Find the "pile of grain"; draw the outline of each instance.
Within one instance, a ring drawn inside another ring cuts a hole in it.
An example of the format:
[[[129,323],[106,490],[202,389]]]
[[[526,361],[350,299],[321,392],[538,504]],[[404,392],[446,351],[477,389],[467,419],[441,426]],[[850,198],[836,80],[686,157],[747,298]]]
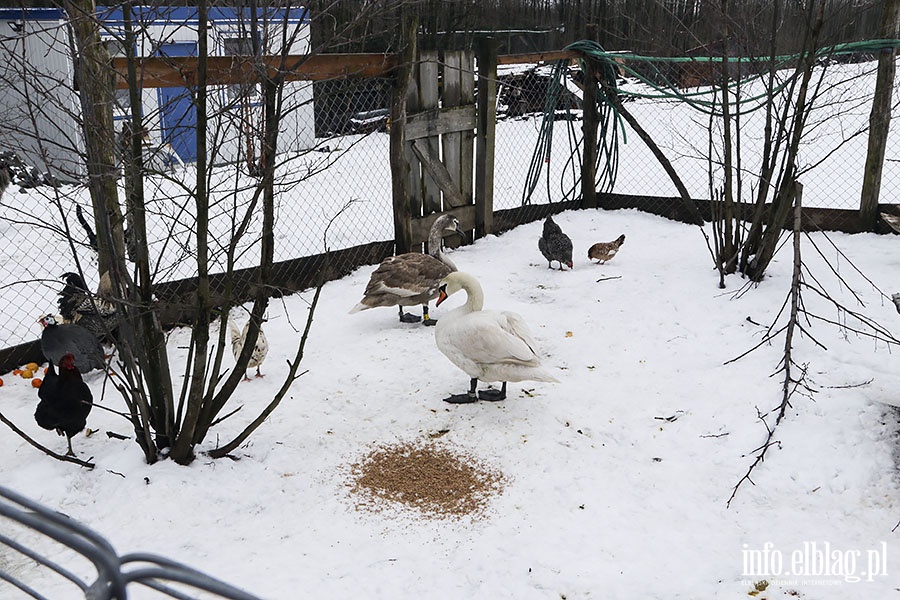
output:
[[[473,516],[481,515],[491,498],[502,491],[504,479],[501,473],[485,465],[478,459],[464,452],[430,441],[413,441],[375,447],[350,467],[351,477],[351,490],[356,497],[358,507],[377,511],[394,502],[416,510],[426,516],[439,518]]]

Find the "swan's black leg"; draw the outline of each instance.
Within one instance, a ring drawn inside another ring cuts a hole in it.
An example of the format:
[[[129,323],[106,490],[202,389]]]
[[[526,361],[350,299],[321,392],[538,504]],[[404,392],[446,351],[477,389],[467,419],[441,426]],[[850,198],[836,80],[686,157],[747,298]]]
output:
[[[399,317],[401,322],[408,323],[415,323],[420,321],[422,319],[417,315],[409,313],[404,313],[403,306],[399,306]]]
[[[429,309],[426,303],[423,307],[423,325],[428,326],[433,326],[437,324],[437,319],[431,319],[429,315]]]
[[[482,400],[489,401],[503,401],[506,397],[506,387],[507,383],[503,382],[500,390],[488,389],[490,390],[483,390],[478,392],[478,398]]]
[[[465,394],[455,394],[443,399],[443,401],[453,404],[460,404],[473,403],[477,401],[478,397],[475,390],[477,385],[477,379],[473,378],[470,381],[470,390]]]

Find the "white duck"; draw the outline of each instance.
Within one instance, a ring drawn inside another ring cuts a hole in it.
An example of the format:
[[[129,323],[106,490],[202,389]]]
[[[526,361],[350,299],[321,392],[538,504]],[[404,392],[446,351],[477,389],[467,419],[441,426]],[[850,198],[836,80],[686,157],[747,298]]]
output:
[[[252,353],[246,368],[256,368],[256,377],[265,377],[260,371],[260,367],[266,357],[268,350],[268,344],[267,339],[261,327]],[[233,353],[235,359],[237,360],[241,353],[249,330],[250,320],[245,324],[242,331],[239,331],[233,319],[228,319]],[[251,380],[245,374],[244,380],[247,381]]]
[[[437,218],[431,227],[427,244],[428,254],[412,252],[386,258],[372,274],[361,301],[350,310],[350,314],[371,308],[399,305],[400,322],[410,323],[419,322],[420,316],[404,312],[403,306],[423,305],[423,325],[435,325],[437,321],[429,318],[428,303],[437,297],[440,281],[448,274],[457,270],[456,266],[442,251],[442,238],[452,233],[463,235],[458,220],[448,213]]]
[[[483,310],[483,291],[478,281],[471,274],[456,272],[448,275],[441,281],[437,305],[441,304],[446,298],[460,290],[467,291],[467,303],[445,314],[436,326],[435,338],[438,349],[458,367],[470,376],[470,388],[466,394],[458,394],[443,399],[447,402],[457,404],[474,402],[478,399],[496,401],[506,399],[506,382],[531,381],[559,382],[542,367],[526,324],[519,314],[506,311]],[[488,382],[502,382],[501,390],[482,390],[476,394],[477,380]]]

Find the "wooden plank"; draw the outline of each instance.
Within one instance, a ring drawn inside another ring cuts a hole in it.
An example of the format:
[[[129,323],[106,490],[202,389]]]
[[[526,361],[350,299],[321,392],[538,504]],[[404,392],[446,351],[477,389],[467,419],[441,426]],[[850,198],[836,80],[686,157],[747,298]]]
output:
[[[437,183],[444,195],[444,199],[453,207],[458,207],[463,205],[461,196],[452,177],[445,164],[440,161],[440,157],[432,156],[430,147],[425,139],[421,138],[413,141],[411,145],[426,171]]]
[[[694,216],[685,206],[682,198],[630,195],[611,193],[597,193],[598,207],[608,210],[632,208],[689,224],[695,223]],[[856,209],[839,209],[808,207],[804,209],[803,231],[839,231],[847,233],[859,233],[865,230]],[[704,220],[709,221],[712,217],[712,209],[709,199],[692,199]],[[755,205],[750,203],[736,203],[736,210],[742,219],[747,220],[751,219],[755,210]],[[783,220],[782,227],[788,230],[792,228],[792,213]],[[896,210],[896,205],[880,204],[882,210]],[[876,233],[890,233],[890,228],[883,224]],[[771,210],[771,204],[767,204],[764,209],[766,214]],[[538,206],[532,206],[536,211]]]
[[[418,67],[418,80],[420,88],[420,110],[427,114],[433,114],[437,112],[439,105],[439,56],[437,51],[424,51],[420,53]],[[431,170],[425,165],[424,177],[423,215],[427,215],[441,210],[441,187],[431,174]],[[440,139],[438,135],[432,134],[426,138],[430,157],[440,157]],[[407,140],[412,139],[407,136]]]
[[[305,80],[315,81],[351,77],[367,78],[389,76],[399,64],[398,54],[362,53],[290,55],[283,60],[281,56],[262,56],[271,77],[284,71],[286,81]],[[142,87],[147,88],[191,86],[196,82],[198,57],[145,57],[137,59],[137,67]],[[252,62],[241,56],[216,56],[207,58],[209,85],[227,85],[257,81],[257,76]],[[580,58],[580,54],[573,51],[555,51],[550,52],[515,54],[498,56],[498,65],[551,62],[564,59]],[[117,57],[112,59],[117,89],[127,89],[127,58]]]
[[[482,237],[493,233],[493,190],[496,122],[497,76],[497,43],[492,37],[480,40],[478,48],[478,85],[477,108],[476,161],[474,199],[476,210],[475,237]]]
[[[408,117],[406,134],[408,140],[453,132],[457,132],[476,129],[476,111],[474,106],[469,105],[449,108],[441,108],[436,111],[416,114]]]
[[[582,54],[574,51],[549,51],[551,52],[528,53],[504,55],[497,56],[497,61],[498,65],[553,62],[560,60],[581,58]]]
[[[550,204],[530,205],[496,211],[494,215],[494,233],[499,234],[513,229],[523,224],[542,220],[549,215],[555,215],[568,210],[578,210],[580,202],[576,200],[564,201]],[[535,253],[538,250],[535,245]]]
[[[458,132],[451,132],[442,136],[443,162],[452,182],[452,187],[457,191],[455,195],[444,195],[444,209],[462,206],[467,202],[461,187],[461,147],[462,134]],[[444,107],[459,107],[462,103],[462,71],[463,67],[461,51],[447,51],[444,56],[443,93],[442,101]]]
[[[474,127],[460,133],[460,159],[459,188],[465,204],[472,204],[473,200],[474,162]],[[462,53],[461,58],[460,85],[460,105],[475,108],[475,83],[476,77],[473,52],[467,51]]]
[[[46,361],[41,350],[40,340],[34,340],[14,346],[0,349],[0,373],[7,373],[30,362],[34,362],[41,364]]]
[[[359,53],[355,54],[329,54],[274,56],[264,56],[260,58],[270,78],[283,73],[286,81],[305,80],[314,81],[343,78],[367,78],[388,76],[399,64],[398,54]],[[179,87],[196,85],[199,57],[146,57],[137,59],[137,69],[140,85],[145,88]],[[242,56],[212,56],[207,58],[207,85],[226,85],[259,81],[253,58]],[[127,89],[127,58],[119,57],[112,59],[117,89]]]
[[[451,214],[459,220],[461,229],[468,231],[475,228],[476,214],[475,208],[472,204],[464,207],[456,208],[450,210],[443,213],[437,213],[413,220],[411,227],[411,235],[414,243],[425,242],[427,240],[431,227],[436,219],[444,214]]]

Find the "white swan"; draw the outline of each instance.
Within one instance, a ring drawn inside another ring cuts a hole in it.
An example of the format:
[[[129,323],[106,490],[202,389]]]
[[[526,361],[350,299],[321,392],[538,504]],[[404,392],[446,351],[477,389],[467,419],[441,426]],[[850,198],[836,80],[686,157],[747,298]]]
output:
[[[446,298],[460,290],[467,291],[467,302],[443,316],[436,325],[435,338],[438,349],[452,362],[470,376],[470,390],[465,394],[458,394],[443,399],[447,402],[457,404],[474,402],[478,399],[496,401],[506,399],[506,383],[528,380],[550,382],[559,381],[542,368],[527,326],[520,315],[506,311],[482,310],[484,297],[481,285],[471,274],[455,272],[448,275],[441,281],[437,305],[441,304]],[[476,394],[477,380],[488,382],[502,382],[502,390],[482,390]]]
[[[442,238],[452,233],[463,235],[459,222],[454,216],[447,214],[437,218],[431,227],[427,246],[428,254],[412,252],[386,258],[372,274],[365,290],[362,300],[350,310],[350,314],[371,308],[398,305],[400,322],[410,323],[418,322],[420,317],[403,311],[404,306],[423,305],[423,325],[435,325],[437,321],[429,317],[428,303],[437,297],[439,282],[449,273],[457,270],[456,265],[442,252]]]

